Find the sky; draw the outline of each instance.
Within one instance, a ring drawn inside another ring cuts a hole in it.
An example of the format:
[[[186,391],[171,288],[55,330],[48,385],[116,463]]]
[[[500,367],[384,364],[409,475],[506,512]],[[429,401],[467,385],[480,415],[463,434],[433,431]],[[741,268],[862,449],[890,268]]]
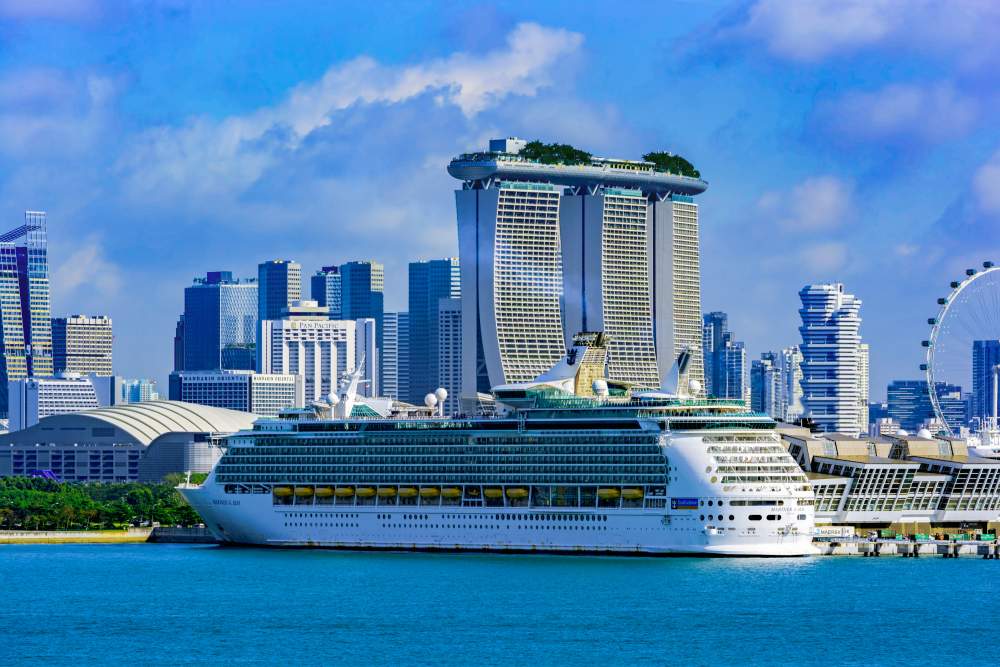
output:
[[[336,2],[0,0],[0,218],[14,229],[27,209],[48,211],[53,314],[100,313],[114,318],[116,374],[165,380],[172,363],[172,336],[187,284],[211,269],[255,277],[257,262],[278,257],[297,260],[307,276],[322,265],[369,258],[386,264],[386,310],[406,309],[406,263],[458,254],[452,180],[444,170],[452,155],[484,147],[489,138],[510,135],[572,144],[599,155],[636,159],[649,150],[669,150],[690,159],[710,184],[700,201],[704,311],[723,310],[751,356],[799,342],[798,291],[805,283],[838,281],[862,300],[862,336],[870,345],[872,398],[883,397],[888,380],[917,378],[935,302],[967,268],[1000,258],[1000,124],[1000,3],[982,1],[854,0],[608,3],[596,2]]]

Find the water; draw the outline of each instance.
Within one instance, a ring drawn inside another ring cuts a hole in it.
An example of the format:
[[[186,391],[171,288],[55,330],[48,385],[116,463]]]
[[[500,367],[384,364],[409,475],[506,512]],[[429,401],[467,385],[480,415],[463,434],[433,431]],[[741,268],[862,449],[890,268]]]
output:
[[[288,667],[340,664],[362,667],[385,664],[443,666],[589,664],[777,665],[902,665],[922,661],[960,665],[993,661],[999,617],[1000,562],[971,558],[823,558],[788,560],[745,560],[363,553],[220,548],[209,545],[135,545],[0,546],[0,664],[242,663]]]

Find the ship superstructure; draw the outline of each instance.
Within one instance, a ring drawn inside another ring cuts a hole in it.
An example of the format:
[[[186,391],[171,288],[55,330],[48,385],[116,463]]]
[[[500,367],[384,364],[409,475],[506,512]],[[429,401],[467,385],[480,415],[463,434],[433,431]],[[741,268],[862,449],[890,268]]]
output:
[[[770,417],[748,412],[742,402],[688,398],[684,392],[638,392],[605,377],[606,343],[601,334],[579,336],[562,361],[535,381],[495,387],[496,414],[490,417],[416,418],[353,417],[346,409],[350,396],[333,396],[326,406],[258,421],[252,429],[227,438],[224,455],[203,486],[180,488],[222,542],[278,546],[478,551],[792,556],[812,554],[813,495],[806,477],[782,445]]]

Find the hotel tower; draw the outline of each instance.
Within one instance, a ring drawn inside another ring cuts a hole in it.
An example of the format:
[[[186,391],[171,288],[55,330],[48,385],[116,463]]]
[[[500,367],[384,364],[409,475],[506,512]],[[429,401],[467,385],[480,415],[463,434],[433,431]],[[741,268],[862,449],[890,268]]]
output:
[[[695,380],[704,385],[701,349],[701,322],[698,211],[692,197],[708,187],[702,179],[668,173],[647,162],[586,157],[571,164],[553,164],[521,155],[527,143],[517,139],[491,140],[488,151],[462,155],[450,162],[448,172],[463,184],[456,194],[461,274],[463,344],[463,391],[467,399],[496,385],[528,381],[547,370],[563,356],[574,334],[583,331],[603,331],[610,337],[608,375],[646,389],[664,386],[680,353],[690,352],[681,386]]]

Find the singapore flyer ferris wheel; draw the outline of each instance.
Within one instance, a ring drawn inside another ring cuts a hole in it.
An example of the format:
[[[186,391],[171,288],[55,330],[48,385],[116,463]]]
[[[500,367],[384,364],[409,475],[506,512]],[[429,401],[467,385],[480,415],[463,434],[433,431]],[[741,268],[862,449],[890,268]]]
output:
[[[965,393],[973,390],[973,348],[976,341],[1000,341],[1000,269],[991,262],[984,262],[982,270],[968,269],[964,278],[950,283],[951,294],[938,300],[939,310],[937,316],[928,320],[931,327],[930,338],[922,342],[926,350],[926,363],[920,365],[926,373],[930,398],[935,415],[949,434],[956,435],[969,422],[954,411],[945,408],[947,401],[955,401],[954,390],[960,386]],[[988,387],[987,394],[992,395],[992,387]],[[992,412],[992,400],[988,407]]]

